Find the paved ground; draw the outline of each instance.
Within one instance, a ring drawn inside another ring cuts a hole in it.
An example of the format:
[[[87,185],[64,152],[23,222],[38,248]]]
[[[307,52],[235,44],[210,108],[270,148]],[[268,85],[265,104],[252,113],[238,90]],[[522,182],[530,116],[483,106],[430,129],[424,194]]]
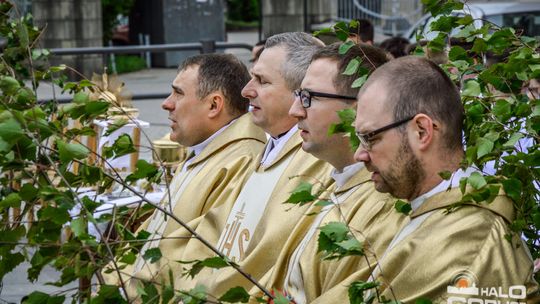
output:
[[[28,264],[22,264],[4,278],[3,282],[3,286],[0,290],[0,304],[5,303],[19,303],[22,297],[38,290],[49,293],[60,291],[56,287],[45,285],[45,283],[55,281],[59,278],[59,274],[52,269],[48,268],[43,271],[41,276],[35,284],[30,283],[26,280]],[[119,75],[120,79],[124,82],[127,90],[135,94],[140,93],[166,93],[170,92],[170,86],[176,74],[176,69],[150,69],[142,71]],[[144,134],[141,137],[141,144],[146,147],[150,141],[161,137],[169,131],[169,124],[167,118],[167,112],[161,109],[161,102],[164,100],[139,100],[133,102],[134,106],[139,109],[140,114],[139,119],[150,123],[150,127],[143,130]],[[256,32],[237,32],[228,34],[228,42],[242,42],[252,44],[256,44],[258,36]],[[42,83],[38,92],[38,99],[47,98],[53,96],[53,89],[50,84]],[[243,49],[231,49],[226,51],[228,53],[233,53],[248,65],[249,64],[250,52]],[[149,160],[151,159],[151,155],[148,150],[143,150],[140,157]],[[73,284],[61,289],[66,290],[77,287],[77,284]],[[56,87],[56,97],[59,93],[59,89]],[[72,302],[70,298],[67,298],[66,303]]]

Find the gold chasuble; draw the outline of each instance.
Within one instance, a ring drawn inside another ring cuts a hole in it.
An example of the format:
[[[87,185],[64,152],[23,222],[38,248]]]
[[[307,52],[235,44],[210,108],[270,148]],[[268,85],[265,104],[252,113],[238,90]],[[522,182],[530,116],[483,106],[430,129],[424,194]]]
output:
[[[218,232],[216,245],[238,263],[242,269],[258,281],[275,263],[280,251],[294,227],[309,209],[309,205],[295,206],[285,203],[292,192],[302,180],[314,184],[314,190],[321,187],[325,188],[330,185],[329,175],[331,168],[329,164],[315,158],[301,149],[302,140],[297,130],[273,160],[266,165],[259,165],[256,171],[250,178],[228,216],[225,228]],[[177,289],[192,288],[195,284],[206,286],[208,294],[219,297],[232,287],[241,286],[248,290],[254,285],[230,267],[229,267],[217,270],[205,269],[191,282],[185,278],[177,283]]]
[[[297,225],[284,246],[279,258],[272,270],[267,273],[261,282],[267,289],[277,289],[286,293],[298,304],[305,303],[311,303],[315,298],[328,291],[345,279],[359,268],[376,263],[376,258],[382,254],[404,221],[406,216],[398,213],[393,207],[395,199],[386,194],[379,193],[375,189],[368,172],[360,162],[358,171],[340,187],[331,187],[327,192],[333,204],[326,206],[315,215],[305,215]],[[322,255],[318,251],[318,241],[319,227],[332,222],[342,222],[347,223],[354,235],[363,245],[365,256],[346,257],[339,260],[322,260]],[[263,296],[257,288],[253,288],[250,293],[256,296]],[[317,207],[311,207],[314,212]]]
[[[371,271],[370,281],[375,280],[381,283],[380,296],[401,301],[405,303],[413,303],[420,297],[432,300],[434,304],[488,303],[539,303],[538,286],[534,280],[532,259],[527,248],[518,235],[512,233],[508,226],[515,217],[512,201],[501,191],[492,203],[470,203],[456,207],[455,203],[461,200],[462,194],[458,186],[460,177],[467,176],[471,173],[470,169],[465,172],[461,170],[457,171],[451,181],[444,181],[432,191],[412,201],[413,211],[405,224],[396,235],[374,269],[361,269],[337,286],[328,295],[324,294],[312,303],[348,303],[347,288],[353,281],[366,280],[365,273]],[[511,241],[506,240],[512,234]]]
[[[266,141],[266,136],[263,130],[252,123],[250,114],[245,114],[232,123],[212,140],[199,154],[192,158],[183,171],[184,163],[180,165],[169,187],[169,194],[161,201],[164,207],[171,210],[179,218],[195,229],[201,221],[202,217],[210,211],[223,206],[230,206],[235,200],[247,179],[256,166],[259,154]],[[152,216],[142,224],[140,230],[146,230],[152,234],[148,239],[159,239],[146,243],[141,252],[157,246],[162,250],[163,258],[152,264],[142,259],[143,252],[139,254],[135,263],[121,270],[124,283],[128,290],[129,299],[134,299],[136,295],[135,289],[138,279],[156,281],[158,275],[167,276],[168,272],[165,267],[171,260],[167,258],[171,256],[165,249],[175,246],[175,254],[181,252],[187,241],[171,239],[170,235],[177,233],[187,235],[186,229],[169,217],[165,220],[162,212],[156,210]],[[108,284],[115,284],[120,286],[116,272],[104,276]]]

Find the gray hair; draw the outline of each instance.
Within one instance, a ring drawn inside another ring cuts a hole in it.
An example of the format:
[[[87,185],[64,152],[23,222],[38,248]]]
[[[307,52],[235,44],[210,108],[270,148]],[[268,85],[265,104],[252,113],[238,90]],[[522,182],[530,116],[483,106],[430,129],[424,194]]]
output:
[[[287,86],[291,91],[299,88],[304,77],[313,55],[318,49],[324,46],[322,42],[309,34],[301,32],[286,32],[269,37],[266,42],[264,48],[267,49],[274,47],[284,47],[286,54],[286,58],[281,68],[281,73],[287,84]]]

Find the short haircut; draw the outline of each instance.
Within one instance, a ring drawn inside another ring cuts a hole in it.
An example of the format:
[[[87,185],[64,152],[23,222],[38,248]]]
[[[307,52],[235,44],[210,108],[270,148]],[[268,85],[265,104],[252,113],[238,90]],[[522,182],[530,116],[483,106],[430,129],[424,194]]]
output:
[[[349,29],[349,34],[354,34],[358,36],[362,42],[374,41],[374,27],[371,21],[367,19],[353,19],[358,23],[357,26],[350,26]]]
[[[463,148],[462,137],[464,110],[458,89],[447,75],[437,64],[426,58],[414,56],[405,56],[391,61],[377,69],[362,89],[363,92],[374,81],[383,80],[388,94],[386,106],[392,111],[394,121],[399,121],[420,113],[425,114],[442,123],[442,136],[445,148],[449,151]],[[406,128],[402,125],[399,129],[403,132]]]
[[[319,59],[329,59],[337,62],[338,66],[338,73],[334,76],[333,81],[334,86],[337,90],[339,95],[356,96],[360,88],[352,88],[353,82],[358,78],[358,74],[348,75],[343,75],[350,61],[358,57],[361,61],[361,66],[368,70],[370,74],[378,67],[382,65],[388,61],[385,52],[379,48],[365,44],[359,45],[354,45],[344,54],[339,54],[339,49],[342,43],[335,43],[318,50],[312,57],[312,61]]]
[[[180,66],[178,70],[179,72],[191,66],[198,66],[198,81],[197,96],[202,99],[212,93],[218,91],[222,93],[225,99],[226,109],[230,115],[236,117],[247,112],[249,104],[249,100],[241,96],[241,92],[243,88],[250,80],[250,75],[245,65],[237,58],[230,54],[202,54],[187,58]]]
[[[312,56],[316,50],[324,46],[322,42],[309,34],[301,32],[287,32],[272,36],[268,38],[264,47],[265,49],[269,49],[273,47],[284,47],[286,54],[286,58],[281,68],[281,74],[285,80],[288,88],[292,91],[299,88],[304,77]]]
[[[389,53],[395,58],[406,56],[408,53],[406,50],[409,44],[409,40],[403,37],[392,37],[383,41],[380,45],[380,47]]]

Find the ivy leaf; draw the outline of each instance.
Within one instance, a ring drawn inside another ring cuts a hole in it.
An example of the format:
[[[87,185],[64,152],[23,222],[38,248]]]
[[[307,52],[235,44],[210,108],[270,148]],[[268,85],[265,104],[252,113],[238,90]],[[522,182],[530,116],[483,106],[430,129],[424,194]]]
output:
[[[492,151],[494,146],[494,142],[488,139],[484,138],[479,138],[477,141],[478,148],[477,153],[477,157],[480,158],[488,154]]]
[[[149,260],[150,263],[154,263],[158,261],[162,256],[162,254],[159,248],[151,248],[147,250],[146,250],[144,254],[143,255],[144,260]]]
[[[90,303],[92,304],[107,303],[114,303],[123,304],[128,302],[122,297],[120,293],[120,289],[115,285],[100,285],[97,296],[92,298],[92,299]]]
[[[219,302],[220,301],[231,303],[247,303],[249,300],[250,296],[244,288],[237,286],[239,287],[234,287],[230,289],[223,295],[219,298]]]
[[[127,252],[129,253],[124,254],[120,260],[118,260],[122,263],[128,264],[131,265],[135,263],[137,256],[137,255],[132,252]]]
[[[502,181],[503,188],[507,195],[509,197],[515,201],[515,202],[519,202],[521,199],[521,194],[523,186],[521,181],[515,178],[510,178]]]
[[[316,201],[315,206],[321,207],[330,206],[328,205],[333,205],[333,202],[329,200],[322,200],[317,202]]]
[[[9,143],[13,143],[14,142],[20,137],[24,135],[24,132],[20,124],[13,118],[12,118],[0,123],[0,135],[3,139]]]
[[[342,55],[346,54],[349,50],[349,49],[355,45],[356,44],[352,41],[347,41],[339,46],[339,54]]]
[[[144,291],[141,295],[142,302],[148,304],[159,304],[160,296],[156,287],[153,283],[149,282],[145,282],[144,284],[143,282],[143,291]]]
[[[311,202],[318,198],[312,194],[311,191],[312,191],[313,185],[310,183],[302,181],[291,193],[290,197],[287,199],[286,203],[294,204],[298,204],[301,206],[309,202]]]
[[[403,214],[405,215],[409,215],[409,214],[412,210],[411,204],[401,200],[397,200],[394,205],[394,207],[398,212]]]
[[[525,136],[521,133],[514,133],[507,142],[502,145],[505,147],[514,147],[519,140]]]
[[[380,285],[377,281],[371,282],[356,281],[352,283],[349,287],[348,292],[349,299],[351,304],[358,304],[371,303],[366,299],[364,297],[365,292],[371,289],[376,288]]]
[[[282,293],[277,290],[274,290],[275,297],[274,298],[273,303],[276,304],[289,304],[291,303],[289,299],[282,294]]]
[[[186,261],[176,261],[180,263],[187,264],[191,263],[193,264],[191,268],[192,269],[187,270],[184,274],[189,276],[193,278],[204,268],[206,267],[211,268],[218,269],[230,266],[230,262],[220,257],[211,257],[213,258],[208,258],[204,260]]]
[[[11,193],[5,197],[1,202],[0,200],[0,210],[8,208],[20,208],[21,200],[21,198],[19,194],[17,193]]]
[[[107,126],[107,129],[104,135],[104,136],[108,136],[110,135],[130,122],[128,120],[124,118],[121,118],[116,120],[115,121]]]
[[[451,178],[452,174],[450,171],[443,171],[438,173],[441,178],[445,180],[449,180]]]
[[[157,174],[159,173],[159,170],[153,165],[144,160],[140,159],[142,160],[138,160],[136,164],[136,168],[135,172],[127,176],[126,179],[127,182],[132,182],[145,178],[149,180]]]
[[[26,300],[22,301],[23,304],[60,304],[64,303],[65,299],[65,295],[56,296],[52,296],[48,294],[39,291],[35,291],[30,294]]]
[[[39,190],[29,183],[27,183],[22,186],[20,191],[19,194],[22,200],[29,202],[33,201],[37,196]]]
[[[467,183],[470,185],[475,189],[479,189],[485,186],[487,183],[484,177],[481,173],[477,172],[473,172],[467,179]]]
[[[86,234],[87,226],[87,222],[84,218],[80,217],[71,221],[71,229],[75,235],[76,237],[80,237],[84,234]]]
[[[478,96],[481,94],[481,91],[479,83],[475,80],[470,80],[466,82],[465,83],[464,88],[462,92],[462,95],[465,96],[477,97]]]
[[[81,144],[75,143],[66,143],[65,141],[58,139],[56,143],[58,147],[59,157],[60,161],[66,163],[75,159],[82,159],[86,157],[90,153],[89,149]]]
[[[355,74],[360,66],[361,60],[359,57],[356,57],[349,62],[345,70],[342,74],[345,75],[351,75]]]
[[[358,78],[352,83],[351,87],[354,88],[359,88],[364,85],[364,83],[367,81],[368,75],[366,74]]]

